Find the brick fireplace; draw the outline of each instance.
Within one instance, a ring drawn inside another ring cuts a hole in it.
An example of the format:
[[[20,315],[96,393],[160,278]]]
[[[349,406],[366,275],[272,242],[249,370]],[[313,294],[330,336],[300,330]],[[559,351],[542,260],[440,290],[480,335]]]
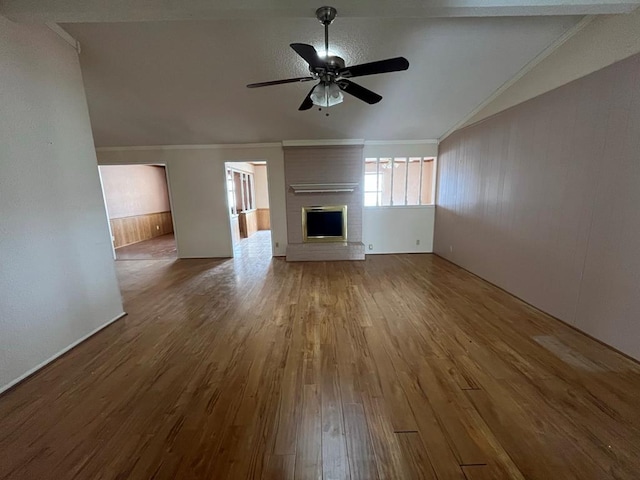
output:
[[[362,241],[363,198],[362,181],[364,173],[363,145],[348,145],[344,146],[292,146],[284,148],[285,179],[287,190],[286,196],[288,245],[286,259],[291,261],[364,260],[364,245]],[[310,207],[343,207],[346,216],[345,229],[346,240],[338,238],[316,239],[305,239],[303,224],[305,210],[315,211]]]

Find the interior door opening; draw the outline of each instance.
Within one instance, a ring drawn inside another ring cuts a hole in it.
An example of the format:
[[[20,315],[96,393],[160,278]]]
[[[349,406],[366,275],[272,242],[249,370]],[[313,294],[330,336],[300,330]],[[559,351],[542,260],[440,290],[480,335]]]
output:
[[[140,260],[173,259],[178,258],[173,222],[166,168],[161,165],[102,165],[99,169],[111,235],[115,260]]]
[[[266,161],[253,161],[249,162],[226,162],[225,167],[227,191],[227,197],[233,252],[234,257],[248,258],[253,257],[268,258],[272,257],[272,249],[267,168]]]

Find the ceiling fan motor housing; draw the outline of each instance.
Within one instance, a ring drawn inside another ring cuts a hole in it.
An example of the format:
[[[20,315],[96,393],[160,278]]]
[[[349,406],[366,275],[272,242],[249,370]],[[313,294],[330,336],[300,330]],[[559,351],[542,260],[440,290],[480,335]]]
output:
[[[326,81],[331,81],[336,79],[339,75],[338,73],[340,70],[345,68],[345,63],[344,59],[338,56],[331,56],[322,58],[326,66],[318,67],[310,67],[309,69],[312,74],[316,76],[320,79]]]

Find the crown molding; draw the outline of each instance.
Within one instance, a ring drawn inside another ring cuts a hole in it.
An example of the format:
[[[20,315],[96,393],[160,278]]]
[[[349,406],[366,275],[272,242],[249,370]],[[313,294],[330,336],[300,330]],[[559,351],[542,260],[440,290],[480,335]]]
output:
[[[191,145],[166,145],[144,146],[124,146],[102,147],[96,147],[96,152],[130,151],[143,151],[182,150],[207,150],[230,149],[277,148],[282,147],[282,143],[260,143],[238,144],[213,144]]]
[[[354,139],[336,139],[334,140],[285,140],[281,142],[261,143],[233,144],[208,144],[186,145],[160,145],[138,146],[120,146],[96,147],[96,152],[135,151],[143,151],[182,150],[232,149],[295,147],[328,146],[359,146],[400,145],[438,144],[438,139],[404,140],[374,140]]]
[[[438,144],[440,140],[436,139],[423,139],[419,140],[368,140],[364,142],[365,146],[394,145],[410,145],[433,144]]]
[[[76,50],[79,55],[81,52],[81,47],[79,42],[58,24],[49,22],[44,25],[48,28]]]
[[[477,114],[523,77],[535,67],[559,48],[566,42],[588,25],[595,19],[595,15],[586,15],[575,25],[565,32],[535,57],[529,62],[512,77],[503,84],[466,116],[447,131],[438,139],[440,142],[462,127]]]
[[[296,147],[319,146],[362,146],[366,143],[364,139],[334,139],[330,140],[286,140],[282,141],[282,147]]]

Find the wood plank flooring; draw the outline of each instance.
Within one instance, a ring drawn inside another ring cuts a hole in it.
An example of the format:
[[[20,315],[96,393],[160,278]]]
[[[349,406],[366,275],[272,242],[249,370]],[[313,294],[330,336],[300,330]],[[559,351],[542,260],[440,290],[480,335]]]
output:
[[[144,260],[177,259],[177,248],[174,233],[170,233],[136,243],[117,248],[115,250],[117,260]]]
[[[240,257],[250,261],[249,258],[254,258],[258,260],[262,260],[269,259],[272,255],[271,232],[270,230],[261,230],[256,232],[248,238],[243,238],[234,243],[233,247],[234,251],[234,257]]]
[[[433,255],[369,256],[365,262],[287,263],[280,259],[249,257],[243,259],[116,262],[128,316],[110,326],[0,398],[0,479],[435,479],[440,480],[561,479],[638,479],[640,475],[640,366],[461,269]]]

